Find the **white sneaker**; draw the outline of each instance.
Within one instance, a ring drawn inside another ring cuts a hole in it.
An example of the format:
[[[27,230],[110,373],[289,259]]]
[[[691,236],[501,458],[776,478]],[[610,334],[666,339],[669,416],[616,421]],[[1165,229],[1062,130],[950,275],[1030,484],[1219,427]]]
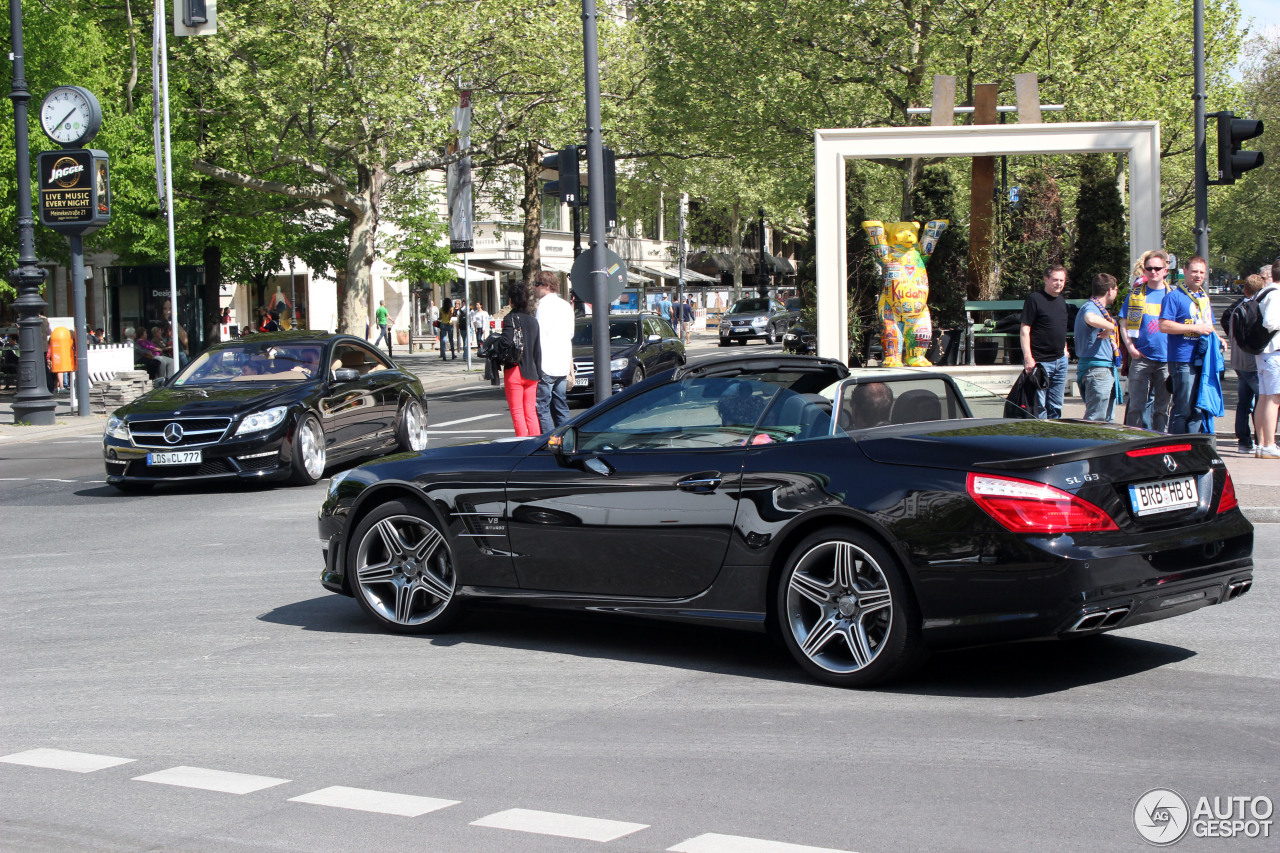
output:
[[[1280,448],[1274,445],[1270,446],[1257,446],[1255,452],[1256,458],[1271,459],[1280,459]]]
[[[1254,443],[1238,442],[1238,453],[1245,455],[1255,455],[1257,447]]]

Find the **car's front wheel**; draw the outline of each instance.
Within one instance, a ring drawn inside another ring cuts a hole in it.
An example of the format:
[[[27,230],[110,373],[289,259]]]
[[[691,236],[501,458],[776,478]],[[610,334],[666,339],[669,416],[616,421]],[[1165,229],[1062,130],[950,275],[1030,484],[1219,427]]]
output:
[[[766,331],[765,336],[765,341],[766,345],[773,345],[775,342],[775,337],[773,328],[769,327]]]
[[[457,581],[448,544],[436,523],[429,519],[429,510],[415,499],[397,499],[378,506],[354,528],[348,553],[347,571],[351,589],[363,609],[386,629],[404,633],[422,633],[443,630],[456,618],[458,609]]]
[[[866,687],[906,674],[924,659],[919,612],[898,562],[882,545],[861,531],[840,526],[815,532],[803,540],[792,553],[775,592],[778,624],[785,645],[803,669],[820,681],[844,687]]]
[[[398,425],[398,441],[399,449],[403,451],[420,452],[426,448],[428,441],[426,413],[417,399],[410,398],[401,409]]]
[[[291,482],[296,485],[312,485],[322,477],[326,466],[326,452],[324,431],[315,416],[309,413],[303,416],[297,427],[293,443],[291,457]]]

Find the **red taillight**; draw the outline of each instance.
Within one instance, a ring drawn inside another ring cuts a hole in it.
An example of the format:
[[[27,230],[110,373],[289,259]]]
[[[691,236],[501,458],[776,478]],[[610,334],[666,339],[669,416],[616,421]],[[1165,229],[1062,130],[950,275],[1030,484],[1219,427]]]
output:
[[[1119,530],[1114,521],[1105,511],[1093,504],[1050,485],[1008,477],[971,473],[967,476],[967,491],[977,504],[996,521],[1011,531],[1019,533],[1055,533],[1112,530]]]
[[[1130,457],[1140,457],[1156,455],[1160,455],[1168,453],[1185,452],[1191,450],[1191,444],[1172,444],[1138,449],[1127,451],[1126,455]]]
[[[1218,506],[1218,513],[1223,513],[1238,507],[1238,501],[1235,491],[1233,482],[1229,472],[1226,472],[1224,483]]]

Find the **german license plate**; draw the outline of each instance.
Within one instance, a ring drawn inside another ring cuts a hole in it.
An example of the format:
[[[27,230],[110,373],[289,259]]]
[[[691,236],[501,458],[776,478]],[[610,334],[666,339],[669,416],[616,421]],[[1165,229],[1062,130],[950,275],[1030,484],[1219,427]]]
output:
[[[574,387],[586,387],[588,384],[588,379],[584,377],[575,377],[574,383]]]
[[[747,333],[751,331],[749,328],[734,328],[731,333],[738,334],[743,334]]]
[[[152,466],[175,465],[197,465],[202,463],[202,450],[186,450],[181,451],[151,452],[147,454],[147,463]]]
[[[1141,516],[1184,509],[1197,506],[1199,501],[1195,477],[1187,477],[1130,485],[1131,504],[1136,515]]]

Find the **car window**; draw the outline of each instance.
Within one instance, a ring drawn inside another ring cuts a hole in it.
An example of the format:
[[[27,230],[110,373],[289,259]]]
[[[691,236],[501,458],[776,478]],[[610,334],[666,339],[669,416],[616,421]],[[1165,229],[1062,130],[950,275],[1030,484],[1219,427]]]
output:
[[[767,313],[770,309],[770,300],[763,298],[750,298],[740,300],[733,305],[728,313],[733,314],[748,314]]]
[[[917,379],[887,379],[883,381],[846,381],[837,388],[836,426],[838,430],[851,431],[897,424],[934,421],[968,417],[963,404],[947,380],[934,377]]]
[[[655,325],[656,329],[655,334],[668,338],[676,337],[676,334],[671,325],[661,318],[655,319]]]
[[[340,344],[335,348],[334,355],[330,366],[331,372],[340,369],[355,369],[361,376],[392,368],[391,364],[377,352],[356,344]]]
[[[790,311],[797,310],[801,310],[803,307],[803,300],[797,296],[786,301],[785,306],[786,310]]]
[[[635,344],[638,340],[639,320],[634,317],[624,319],[609,319],[610,343],[617,345]],[[587,346],[593,343],[593,328],[591,318],[586,318],[576,323],[572,342],[574,346]]]
[[[614,450],[685,449],[740,446],[750,441],[757,430],[757,424],[780,388],[776,385],[755,378],[694,377],[659,386],[630,398],[582,424],[578,429],[577,448],[584,452]],[[779,441],[788,437],[779,431]]]
[[[215,348],[201,354],[172,381],[174,386],[213,384],[223,382],[276,382],[305,381],[316,377],[321,369],[322,343],[281,344],[276,342],[256,343],[251,341]]]

